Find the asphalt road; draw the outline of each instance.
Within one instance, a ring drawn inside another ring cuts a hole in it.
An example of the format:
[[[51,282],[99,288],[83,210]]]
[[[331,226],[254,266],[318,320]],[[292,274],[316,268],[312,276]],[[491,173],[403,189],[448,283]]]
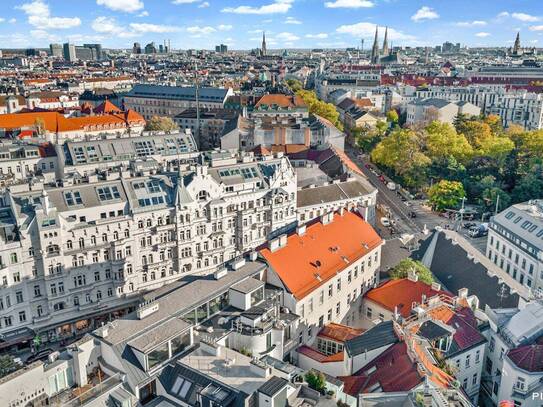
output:
[[[421,233],[425,227],[430,230],[438,226],[444,226],[450,222],[448,219],[441,217],[426,207],[422,201],[408,200],[404,202],[396,191],[391,190],[380,180],[378,175],[376,175],[365,166],[369,163],[373,168],[377,168],[367,160],[361,157],[359,150],[348,146],[345,151],[350,158],[358,165],[363,173],[378,190],[378,195],[377,202],[389,208],[391,212],[391,217],[395,222],[395,228],[399,234],[403,233],[416,234]],[[409,216],[410,212],[414,212],[416,215],[415,219]],[[385,176],[387,182],[391,181]]]

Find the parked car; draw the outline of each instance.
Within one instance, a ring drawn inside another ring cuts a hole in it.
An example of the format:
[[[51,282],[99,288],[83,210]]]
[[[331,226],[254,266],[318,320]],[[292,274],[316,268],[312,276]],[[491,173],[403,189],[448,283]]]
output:
[[[50,354],[54,352],[53,349],[47,348],[41,350],[36,353],[29,356],[26,360],[26,364],[29,364],[39,360],[46,360]]]
[[[386,180],[384,176],[382,175],[380,175],[379,178],[380,181],[384,183],[386,183]]]
[[[410,218],[416,218],[417,216],[416,212],[412,211],[410,211],[408,215],[409,215]]]
[[[381,224],[386,227],[390,227],[391,225],[391,224],[390,220],[386,217],[382,217],[380,220]]]
[[[388,189],[393,191],[396,190],[396,184],[393,182],[389,182],[388,181],[387,186]]]
[[[477,226],[477,224],[473,222],[466,222],[461,226],[465,229],[471,229]]]

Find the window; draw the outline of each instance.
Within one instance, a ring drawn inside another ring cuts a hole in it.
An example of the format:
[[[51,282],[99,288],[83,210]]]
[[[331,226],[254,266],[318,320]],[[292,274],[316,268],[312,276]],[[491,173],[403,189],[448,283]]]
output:
[[[517,377],[515,384],[515,388],[519,390],[524,390],[525,388],[526,383],[524,378],[519,376],[520,377]]]
[[[76,205],[80,205],[82,204],[82,200],[80,194],[80,192],[76,191],[68,191],[64,193],[65,200],[67,205],[70,206]]]
[[[98,196],[101,201],[106,201],[120,198],[120,193],[117,187],[118,186],[112,186],[108,187],[101,187],[96,189]]]
[[[472,386],[478,385],[477,384],[478,380],[478,376],[476,372],[474,375],[473,373],[472,380]]]
[[[169,347],[168,343],[164,343],[152,351],[147,355],[148,365],[148,369],[151,369],[159,364],[165,362],[169,357]]]

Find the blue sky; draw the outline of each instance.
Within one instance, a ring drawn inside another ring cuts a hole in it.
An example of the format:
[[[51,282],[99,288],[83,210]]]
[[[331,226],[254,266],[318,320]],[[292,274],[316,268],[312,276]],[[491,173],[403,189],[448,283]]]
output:
[[[151,41],[160,42],[169,38],[173,48],[213,48],[216,43],[226,43],[233,49],[247,49],[259,47],[262,29],[266,31],[268,48],[315,47],[339,47],[358,46],[361,38],[365,38],[365,49],[370,47],[376,24],[389,27],[389,37],[394,45],[437,45],[447,40],[473,46],[511,45],[517,31],[521,31],[521,41],[524,46],[543,46],[543,0],[266,0],[0,0],[0,48],[36,46],[44,47],[53,42],[102,42],[104,46],[129,48],[136,41],[143,45]],[[381,40],[385,30],[380,30]]]

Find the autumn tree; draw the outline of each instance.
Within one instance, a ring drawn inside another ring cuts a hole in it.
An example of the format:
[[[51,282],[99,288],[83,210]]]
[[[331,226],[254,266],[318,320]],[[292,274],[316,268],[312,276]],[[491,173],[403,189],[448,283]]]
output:
[[[300,97],[301,97],[308,107],[309,113],[317,115],[322,117],[330,121],[335,126],[342,131],[343,127],[339,119],[339,113],[333,104],[325,102],[319,99],[314,91],[300,90],[295,94]]]
[[[462,199],[466,194],[462,183],[457,181],[442,180],[432,186],[428,191],[428,199],[433,209],[441,211],[452,208],[456,208]]]
[[[372,160],[376,163],[392,169],[395,173],[403,178],[407,185],[414,186],[419,185],[423,177],[425,168],[429,166],[432,161],[423,153],[421,140],[415,131],[408,129],[401,129],[397,128],[377,144],[371,155]]]
[[[432,121],[425,129],[425,145],[427,152],[428,158],[441,160],[448,157],[453,157],[458,161],[464,161],[473,154],[473,150],[465,136],[457,133],[454,127],[449,124],[436,121]]]
[[[167,117],[157,116],[153,116],[146,124],[145,131],[151,131],[172,132],[180,130],[178,126],[171,118]]]

